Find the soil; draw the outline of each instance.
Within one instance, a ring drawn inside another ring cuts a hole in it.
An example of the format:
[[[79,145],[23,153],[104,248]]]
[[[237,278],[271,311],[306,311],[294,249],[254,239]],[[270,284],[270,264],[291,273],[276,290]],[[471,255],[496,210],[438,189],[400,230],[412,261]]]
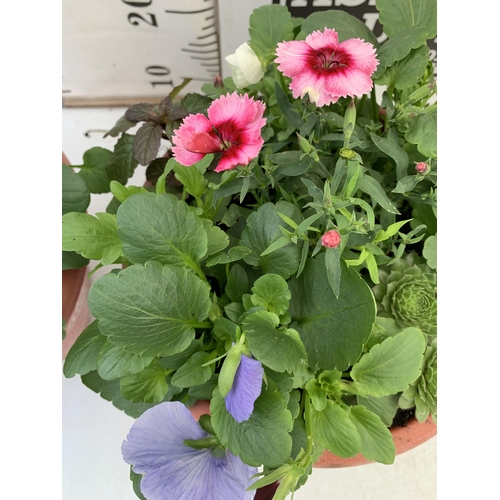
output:
[[[409,419],[415,416],[415,408],[410,408],[412,409],[398,409],[395,416],[391,427],[406,427]]]

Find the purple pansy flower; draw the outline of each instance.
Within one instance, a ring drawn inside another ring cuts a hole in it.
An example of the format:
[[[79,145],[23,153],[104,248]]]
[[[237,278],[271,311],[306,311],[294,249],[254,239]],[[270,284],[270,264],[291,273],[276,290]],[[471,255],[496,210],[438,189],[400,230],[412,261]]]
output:
[[[197,450],[185,445],[183,440],[190,439],[196,440],[210,436],[199,425],[185,406],[179,402],[166,402],[155,406],[143,413],[134,423],[122,446],[123,459],[132,466],[134,473],[142,474],[141,491],[147,500],[253,500],[256,491],[245,491],[252,483],[251,476],[257,473],[257,468],[248,466],[226,449],[223,457],[215,457],[209,448]]]
[[[261,392],[262,382],[264,371],[261,362],[246,356],[242,354],[239,366],[238,366],[231,389],[225,398],[226,408],[236,421],[240,423],[249,419],[254,409],[254,404]]]

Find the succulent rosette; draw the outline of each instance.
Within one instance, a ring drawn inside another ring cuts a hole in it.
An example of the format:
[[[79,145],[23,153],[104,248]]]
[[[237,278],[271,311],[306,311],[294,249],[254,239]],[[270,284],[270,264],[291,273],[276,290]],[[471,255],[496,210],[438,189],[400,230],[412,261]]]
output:
[[[402,408],[411,408],[415,406],[415,416],[419,422],[425,421],[430,414],[437,424],[437,339],[434,339],[432,343],[427,347],[422,364],[422,375],[401,394],[398,405]]]
[[[379,271],[380,283],[374,287],[373,291],[379,306],[379,314],[386,314],[392,317],[403,327],[418,327],[426,334],[435,336],[437,329],[437,282],[436,275],[426,264],[417,264],[416,254],[412,253],[390,266],[388,271],[381,268]]]

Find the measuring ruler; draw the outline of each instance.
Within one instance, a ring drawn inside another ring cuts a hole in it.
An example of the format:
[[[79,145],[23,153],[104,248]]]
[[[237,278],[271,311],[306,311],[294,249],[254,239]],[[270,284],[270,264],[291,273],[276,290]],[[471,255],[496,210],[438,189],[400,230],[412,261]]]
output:
[[[103,105],[128,105],[138,102],[138,98],[156,103],[186,78],[193,79],[185,89],[186,93],[200,91],[202,83],[213,81],[214,76],[221,74],[221,64],[217,7],[215,0],[98,0],[63,0],[63,49],[62,58],[63,80],[63,106]]]

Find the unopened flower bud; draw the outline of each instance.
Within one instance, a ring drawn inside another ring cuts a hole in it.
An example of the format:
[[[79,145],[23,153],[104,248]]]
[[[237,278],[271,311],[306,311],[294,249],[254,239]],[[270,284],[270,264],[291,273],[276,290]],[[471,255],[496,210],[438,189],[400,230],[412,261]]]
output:
[[[335,230],[331,230],[327,232],[321,237],[321,239],[322,245],[328,248],[336,248],[340,245],[341,241],[341,236],[339,232]]]
[[[345,111],[343,128],[345,136],[349,138],[353,133],[356,121],[356,109],[355,105],[354,100],[352,100]]]
[[[425,162],[418,162],[415,166],[415,170],[420,174],[425,175],[428,173],[429,173],[430,169],[429,165]]]
[[[298,143],[299,146],[301,150],[305,153],[311,153],[314,149],[314,148],[308,141],[308,140],[297,133]]]
[[[214,77],[214,82],[213,80],[214,87],[219,88],[224,88],[225,86],[223,81],[220,75],[218,75]]]

